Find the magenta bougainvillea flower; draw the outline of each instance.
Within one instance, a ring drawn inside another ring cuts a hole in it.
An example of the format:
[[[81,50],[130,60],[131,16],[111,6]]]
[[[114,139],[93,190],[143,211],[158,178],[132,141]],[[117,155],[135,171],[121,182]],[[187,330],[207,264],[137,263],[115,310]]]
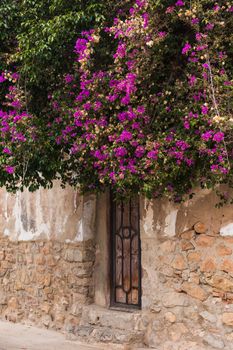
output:
[[[46,121],[46,125],[34,122],[35,118],[25,111],[25,97],[13,80],[19,82],[17,72],[9,75],[4,72],[0,74],[0,85],[9,90],[6,96],[7,101],[0,112],[0,121],[2,168],[9,178],[14,178],[16,173],[22,178],[22,168],[20,164],[31,151],[32,146],[37,147],[52,145],[59,150],[62,159],[59,165],[61,179],[73,185],[79,185],[83,191],[102,190],[111,186],[115,192],[124,196],[133,192],[140,192],[150,197],[166,194],[172,199],[182,198],[182,194],[189,194],[197,184],[209,187],[227,181],[232,175],[232,87],[232,76],[228,37],[221,39],[230,24],[233,9],[226,0],[221,6],[216,3],[203,6],[200,1],[187,2],[180,0],[172,2],[161,2],[155,6],[150,0],[135,0],[129,11],[120,11],[108,28],[99,28],[83,31],[76,41],[74,49],[75,57],[74,68],[62,78],[62,93],[51,92],[49,97],[53,111],[50,119]],[[106,39],[109,45],[106,51],[102,49]]]

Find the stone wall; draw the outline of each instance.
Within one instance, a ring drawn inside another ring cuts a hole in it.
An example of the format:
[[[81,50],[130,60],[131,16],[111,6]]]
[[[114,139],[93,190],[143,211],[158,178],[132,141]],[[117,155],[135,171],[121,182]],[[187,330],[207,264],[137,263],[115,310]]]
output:
[[[95,246],[94,242],[96,209],[96,199],[94,195],[80,196],[76,190],[69,187],[63,190],[58,182],[54,182],[53,188],[48,190],[41,189],[33,193],[27,191],[19,192],[15,195],[7,193],[4,189],[0,189],[0,317],[15,322],[24,322],[50,328],[61,329],[72,332],[79,323],[83,306],[93,302],[94,295],[93,288],[93,274],[95,255]]]
[[[156,348],[160,346],[164,349],[233,349],[233,224],[233,206],[227,206],[220,209],[215,208],[217,197],[211,192],[201,191],[191,200],[181,205],[174,205],[164,200],[156,201],[142,201],[141,239],[142,243],[142,285],[143,293],[142,298],[143,312],[147,320],[147,326],[145,330],[145,340],[146,344]]]
[[[24,322],[41,326],[58,329],[63,329],[69,332],[74,332],[76,327],[79,323],[83,306],[93,302],[93,277],[94,249],[93,242],[89,241],[76,243],[64,243],[56,241],[45,241],[13,242],[3,236],[0,240],[0,313],[1,317],[14,322]]]
[[[69,187],[63,192],[56,183],[54,189],[49,191],[42,190],[33,194],[27,192],[13,196],[1,190],[0,199],[0,317],[16,322],[25,322],[45,327],[64,330],[93,341],[139,343],[161,350],[207,350],[216,349],[233,350],[233,206],[216,208],[217,198],[211,191],[199,191],[194,198],[182,204],[173,204],[165,200],[141,200],[142,289],[142,310],[129,314],[124,312],[108,310],[110,297],[109,278],[110,245],[109,234],[109,195],[103,194],[97,199],[90,195],[82,197]],[[97,309],[92,303],[102,306]]]

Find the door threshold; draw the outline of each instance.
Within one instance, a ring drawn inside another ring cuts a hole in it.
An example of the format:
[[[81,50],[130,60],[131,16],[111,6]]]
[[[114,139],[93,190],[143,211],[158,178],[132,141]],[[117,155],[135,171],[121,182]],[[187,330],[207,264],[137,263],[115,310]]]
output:
[[[120,306],[116,306],[114,305],[109,307],[110,310],[119,311],[127,313],[133,313],[140,312],[141,310],[137,308],[131,308]]]

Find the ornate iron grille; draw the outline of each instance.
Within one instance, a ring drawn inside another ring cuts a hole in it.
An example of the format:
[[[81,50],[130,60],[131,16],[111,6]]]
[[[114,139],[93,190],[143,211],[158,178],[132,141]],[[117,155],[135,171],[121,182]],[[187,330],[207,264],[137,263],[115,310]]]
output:
[[[111,256],[112,260],[111,273],[111,306],[120,306],[134,308],[141,308],[141,254],[139,217],[139,198],[137,197],[126,202],[116,202],[111,194]]]

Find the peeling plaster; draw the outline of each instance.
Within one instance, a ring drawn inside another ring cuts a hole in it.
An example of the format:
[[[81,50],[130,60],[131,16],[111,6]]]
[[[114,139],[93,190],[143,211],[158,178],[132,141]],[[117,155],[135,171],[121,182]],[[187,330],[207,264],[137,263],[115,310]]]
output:
[[[166,216],[165,221],[165,226],[164,231],[165,235],[170,236],[175,236],[176,232],[176,221],[177,217],[178,209],[174,209]]]
[[[154,214],[153,205],[153,201],[149,200],[146,199],[144,203],[144,209],[146,214],[145,215],[143,219],[143,229],[146,236],[154,236],[155,232],[154,231]],[[157,228],[159,224],[157,224],[156,228]]]
[[[69,240],[70,242],[87,240],[92,238],[95,230],[96,200],[94,195],[82,196],[69,186],[65,189],[61,188],[59,183],[55,182],[53,188],[48,190],[40,189],[32,194],[26,190],[23,192],[18,192],[14,195],[8,193],[4,188],[0,189],[0,225],[2,234],[15,241],[19,240],[26,241],[41,239],[55,239],[63,241]]]
[[[95,225],[96,213],[96,200],[95,196],[90,196],[90,198],[85,201],[84,199],[82,202],[82,213],[77,225],[77,234],[75,240],[76,241],[83,241],[85,240],[92,239],[94,234]]]
[[[222,227],[221,227],[220,231],[220,235],[223,236],[233,236],[233,223],[229,223],[229,224]]]
[[[40,204],[40,194],[36,192],[35,209],[36,214],[35,218],[35,227],[33,228],[30,222],[31,214],[30,202],[27,193],[26,198],[23,198],[22,193],[18,192],[15,197],[15,204],[13,208],[13,215],[15,220],[14,231],[16,232],[12,232],[14,238],[17,238],[17,240],[29,241],[38,238],[41,234],[45,234],[48,239],[50,231],[49,225],[43,222],[42,215],[42,210]],[[23,220],[24,216],[26,216],[25,222]],[[26,222],[26,230],[24,224],[25,224]],[[24,207],[24,203],[26,204]],[[25,207],[25,212],[24,210]],[[9,229],[8,232],[9,234]]]

